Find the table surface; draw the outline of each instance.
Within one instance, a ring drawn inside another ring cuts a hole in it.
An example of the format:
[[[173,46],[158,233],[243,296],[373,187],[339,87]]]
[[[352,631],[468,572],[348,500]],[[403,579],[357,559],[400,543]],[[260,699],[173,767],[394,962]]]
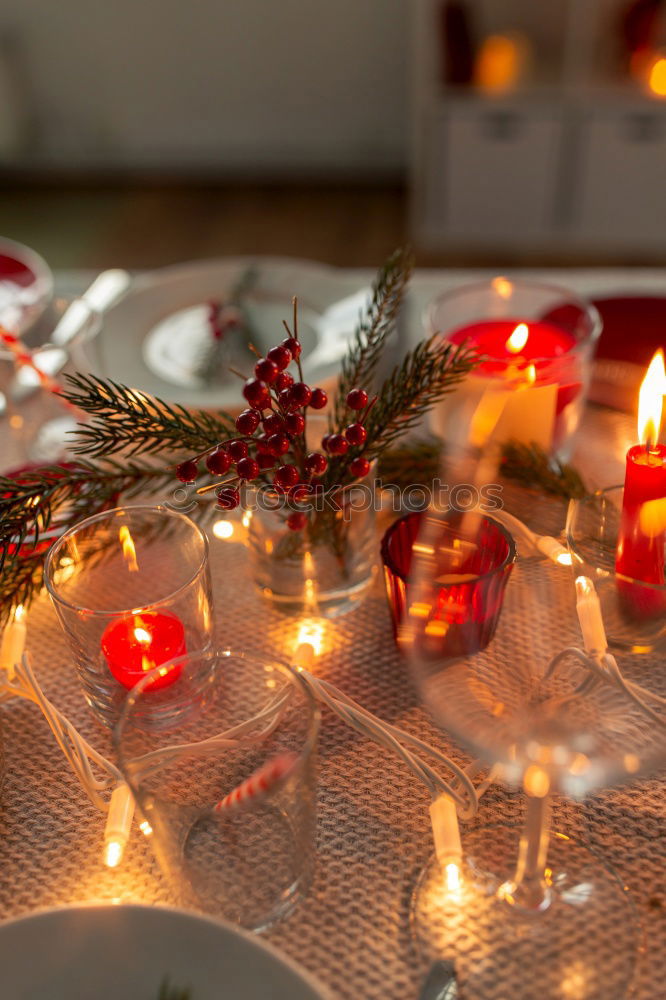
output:
[[[425,969],[410,937],[408,918],[410,893],[432,848],[427,794],[397,762],[326,714],[321,741],[317,874],[308,898],[289,919],[266,936],[317,975],[337,999],[406,1000],[417,996]],[[18,700],[3,706],[4,776],[0,822],[0,916],[9,918],[45,907],[88,901],[173,903],[173,897],[152,856],[148,842],[135,831],[121,867],[110,871],[102,865],[103,817],[93,809],[64,762],[41,715],[33,705]],[[633,994],[640,1000],[656,1000],[666,980],[665,796],[663,783],[654,778],[597,794],[579,803],[557,800],[554,815],[555,829],[579,837],[598,850],[629,887],[645,929],[646,949],[637,971]],[[428,720],[417,702],[403,662],[393,644],[385,598],[378,584],[364,604],[329,628],[328,647],[319,659],[318,671],[378,715],[427,738],[459,759],[467,759]],[[255,593],[245,568],[246,553],[243,546],[211,537],[211,568],[218,611],[217,632],[222,643],[288,657],[296,638],[296,623],[271,610]],[[29,613],[28,645],[47,693],[102,752],[110,752],[109,737],[92,717],[82,699],[64,637],[46,598],[41,596]],[[592,487],[621,481],[625,449],[632,440],[633,420],[623,414],[592,407],[585,414],[576,461]],[[520,795],[494,785],[483,799],[477,818],[464,829],[495,822],[520,823],[524,806]],[[604,288],[654,287],[655,273],[622,271],[615,278],[606,271]],[[563,525],[564,506],[544,501],[532,515],[534,524]],[[590,274],[566,274],[582,292],[600,288]],[[85,288],[86,274],[61,277],[62,288]],[[512,991],[511,997],[535,997],[527,979],[525,989]],[[610,921],[610,936],[623,936],[623,927]],[[489,987],[488,1000],[507,994]],[[521,495],[507,491],[507,507]],[[663,672],[663,662],[645,665]]]

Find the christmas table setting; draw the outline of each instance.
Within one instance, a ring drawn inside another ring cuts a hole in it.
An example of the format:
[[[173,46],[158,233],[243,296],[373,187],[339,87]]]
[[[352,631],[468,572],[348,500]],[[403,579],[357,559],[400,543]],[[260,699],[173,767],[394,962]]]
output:
[[[4,921],[71,904],[143,904],[220,917],[273,945],[315,979],[303,986],[331,997],[414,997],[438,971],[455,979],[430,995],[473,997],[655,997],[664,976],[664,720],[664,459],[654,401],[666,391],[656,343],[621,356],[593,359],[603,320],[610,330],[629,299],[658,298],[664,276],[648,271],[490,273],[416,270],[400,252],[379,271],[337,271],[298,261],[213,262],[121,279],[107,298],[85,299],[97,275],[55,274],[65,317],[76,302],[90,332],[62,339],[66,362],[40,374],[34,328],[6,332],[7,371],[36,373],[27,401],[8,384],[9,417],[51,418],[54,405],[78,430],[66,453],[35,461],[32,434],[5,434],[2,447],[3,749],[1,915]],[[585,399],[598,399],[629,383],[624,413]],[[170,968],[163,968],[196,999],[207,995]],[[119,343],[119,323],[136,331],[134,345]]]

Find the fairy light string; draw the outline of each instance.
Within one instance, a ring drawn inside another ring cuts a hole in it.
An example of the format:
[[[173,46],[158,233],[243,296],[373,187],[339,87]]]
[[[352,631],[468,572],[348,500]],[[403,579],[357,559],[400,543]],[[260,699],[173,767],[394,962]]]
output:
[[[347,725],[396,756],[427,789],[431,797],[430,815],[436,852],[448,885],[457,883],[462,852],[458,822],[475,816],[480,799],[498,775],[498,768],[492,768],[477,785],[473,781],[486,767],[478,760],[464,768],[426,741],[373,715],[336,686],[313,673],[321,638],[312,621],[306,631],[302,630],[292,665],[317,702],[327,707]],[[19,605],[5,630],[0,648],[0,703],[18,697],[36,703],[53,733],[55,741],[94,807],[106,814],[103,857],[109,868],[118,866],[130,836],[134,813],[134,798],[119,768],[85,740],[62,712],[47,698],[36,676],[30,654],[24,651],[26,635],[25,611]],[[549,679],[566,659],[575,658],[588,673],[569,698],[581,697],[603,683],[617,686],[656,726],[666,728],[666,718],[658,711],[666,708],[666,699],[625,678],[608,648],[599,599],[591,579],[579,576],[576,580],[576,605],[584,647],[567,647],[551,659],[544,676]],[[256,715],[206,740],[160,748],[132,762],[138,775],[151,776],[171,762],[191,752],[217,754],[220,750],[264,741],[275,730],[288,706],[290,693],[283,691],[272,697]],[[216,809],[224,810],[248,803],[253,797],[267,794],[288,775],[289,761],[272,760],[221,799]],[[536,535],[515,518],[502,512],[504,522],[534,554],[546,556],[560,566],[568,565],[561,555],[566,551],[556,539]],[[152,832],[145,820],[139,826],[147,836]]]

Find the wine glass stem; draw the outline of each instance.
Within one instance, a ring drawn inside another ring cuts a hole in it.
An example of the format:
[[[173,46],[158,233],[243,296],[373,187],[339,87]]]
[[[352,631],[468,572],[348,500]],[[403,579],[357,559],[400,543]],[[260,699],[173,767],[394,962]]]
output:
[[[549,884],[545,874],[547,853],[550,836],[550,796],[539,797],[528,795],[526,821],[521,835],[517,865],[511,886],[510,901],[514,904],[530,910],[542,910],[548,907],[550,900]]]

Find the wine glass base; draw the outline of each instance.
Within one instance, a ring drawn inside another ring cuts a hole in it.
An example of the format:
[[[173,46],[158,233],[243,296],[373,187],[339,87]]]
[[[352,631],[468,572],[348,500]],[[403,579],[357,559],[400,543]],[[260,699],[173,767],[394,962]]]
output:
[[[455,963],[459,1000],[620,1000],[625,997],[634,974],[640,941],[640,926],[634,904],[618,876],[592,851],[571,839],[554,833],[547,856],[548,906],[539,910],[526,910],[503,900],[500,890],[514,875],[520,828],[500,825],[474,829],[463,836],[464,857],[458,885],[455,869],[443,874],[434,854],[421,873],[412,897],[411,927],[425,962],[447,959]]]

